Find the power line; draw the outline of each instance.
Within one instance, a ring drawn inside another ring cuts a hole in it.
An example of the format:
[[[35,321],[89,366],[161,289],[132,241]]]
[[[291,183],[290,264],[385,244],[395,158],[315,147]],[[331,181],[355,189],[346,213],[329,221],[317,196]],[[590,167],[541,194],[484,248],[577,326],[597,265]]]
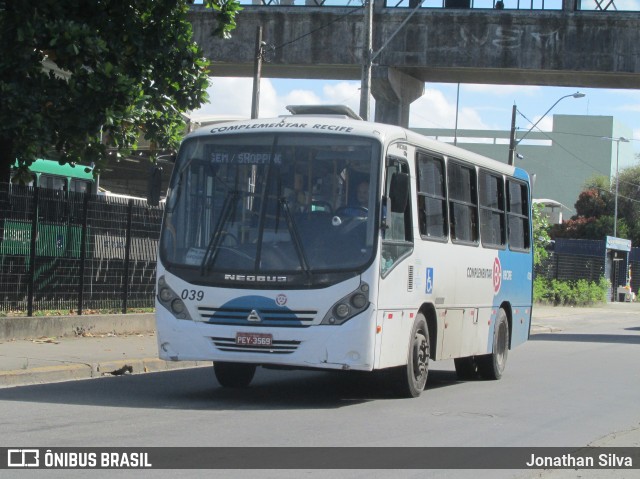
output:
[[[640,200],[632,198],[622,195],[618,194],[618,198],[622,198],[635,203],[640,203]],[[605,189],[599,187],[595,187],[598,191],[603,192],[611,193],[611,192]]]
[[[556,145],[571,156],[576,159],[580,162],[593,169],[597,173],[601,173],[596,168],[596,167],[585,161],[563,146],[557,139],[553,138],[536,126],[537,130],[551,141],[556,143]],[[619,179],[619,182],[639,188],[640,188],[640,185],[627,181]],[[592,135],[580,134],[576,133],[574,134],[578,136],[588,137],[595,138],[603,138],[599,135]],[[518,113],[524,118],[531,123],[531,120],[526,117],[523,113],[518,110]],[[563,133],[564,134],[570,135],[575,133]],[[553,131],[554,135],[561,132],[557,132]]]
[[[573,132],[566,132],[558,131],[554,130],[553,132],[554,134],[567,135],[583,137],[592,138],[602,138],[602,136],[600,135],[596,135],[584,134]],[[640,141],[640,139],[628,138],[626,138],[630,141]],[[525,116],[523,114],[518,111],[523,117]],[[542,132],[539,128],[535,128],[539,131]]]

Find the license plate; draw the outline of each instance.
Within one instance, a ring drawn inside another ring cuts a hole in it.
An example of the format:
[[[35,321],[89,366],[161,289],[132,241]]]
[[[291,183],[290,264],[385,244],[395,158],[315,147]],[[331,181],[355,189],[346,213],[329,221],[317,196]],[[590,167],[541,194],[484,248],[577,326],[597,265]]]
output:
[[[272,346],[272,334],[260,333],[255,333],[238,332],[236,335],[236,345],[251,346]]]

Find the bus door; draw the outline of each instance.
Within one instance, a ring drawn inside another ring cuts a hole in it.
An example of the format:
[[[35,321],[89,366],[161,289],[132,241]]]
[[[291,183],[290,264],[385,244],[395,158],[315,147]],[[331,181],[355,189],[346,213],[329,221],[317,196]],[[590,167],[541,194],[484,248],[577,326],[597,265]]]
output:
[[[382,204],[380,275],[378,299],[378,325],[381,329],[377,339],[381,342],[379,368],[406,363],[406,349],[401,347],[408,343],[408,335],[415,319],[416,308],[412,310],[410,299],[414,286],[414,270],[411,254],[413,250],[413,234],[411,214],[411,183],[409,179],[409,166],[404,159],[387,158],[387,163]]]

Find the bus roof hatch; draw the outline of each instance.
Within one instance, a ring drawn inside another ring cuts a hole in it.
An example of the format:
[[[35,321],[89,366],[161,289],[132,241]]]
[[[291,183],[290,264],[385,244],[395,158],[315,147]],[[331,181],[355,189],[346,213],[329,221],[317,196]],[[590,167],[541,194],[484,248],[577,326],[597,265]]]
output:
[[[357,120],[362,120],[362,118],[346,105],[289,105],[285,108],[293,115],[323,115],[342,116]]]

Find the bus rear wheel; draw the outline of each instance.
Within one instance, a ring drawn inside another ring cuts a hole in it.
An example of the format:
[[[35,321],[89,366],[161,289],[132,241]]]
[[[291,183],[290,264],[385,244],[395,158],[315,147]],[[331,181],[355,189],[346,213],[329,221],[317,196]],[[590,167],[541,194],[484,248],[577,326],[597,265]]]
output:
[[[214,372],[217,379],[221,386],[231,388],[244,388],[250,385],[256,370],[256,365],[254,364],[233,363],[221,362],[214,362]]]
[[[413,398],[420,396],[425,387],[427,380],[430,350],[429,333],[425,317],[419,313],[415,319],[410,338],[408,356],[406,365],[394,370],[394,381],[397,393],[402,397]]]
[[[501,378],[505,368],[508,355],[510,332],[506,313],[502,307],[499,311],[494,330],[493,345],[493,352],[487,355],[477,357],[478,365],[478,369],[481,375],[486,379],[497,380]]]

